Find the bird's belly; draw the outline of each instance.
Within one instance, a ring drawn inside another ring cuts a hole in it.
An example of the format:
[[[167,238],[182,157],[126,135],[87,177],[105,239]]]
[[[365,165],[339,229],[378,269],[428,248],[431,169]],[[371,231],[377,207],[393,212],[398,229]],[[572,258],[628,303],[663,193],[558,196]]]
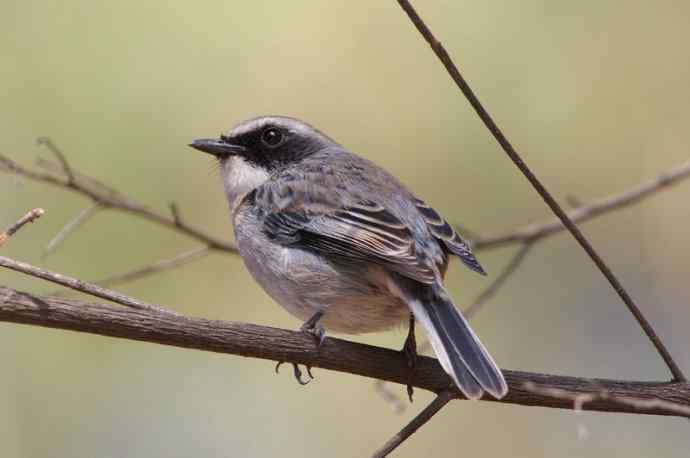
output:
[[[409,317],[409,308],[389,291],[385,278],[386,272],[378,266],[354,265],[342,265],[333,261],[328,261],[314,253],[301,249],[279,245],[263,237],[244,236],[241,231],[236,231],[237,244],[246,266],[253,277],[271,297],[293,315],[304,322],[320,309],[325,312],[319,323],[328,331],[356,334],[379,331],[394,327]]]

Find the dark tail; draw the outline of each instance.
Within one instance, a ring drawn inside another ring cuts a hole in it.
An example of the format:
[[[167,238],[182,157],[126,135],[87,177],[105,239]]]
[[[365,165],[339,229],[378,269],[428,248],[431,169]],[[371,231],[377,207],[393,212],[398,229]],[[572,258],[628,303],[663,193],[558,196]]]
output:
[[[470,399],[479,399],[485,390],[496,398],[501,399],[508,391],[507,385],[500,370],[460,312],[456,308],[441,285],[421,287],[418,283],[413,286],[407,283],[408,288],[401,288],[403,296],[416,318],[424,327],[436,354],[445,371],[451,376],[460,390]]]

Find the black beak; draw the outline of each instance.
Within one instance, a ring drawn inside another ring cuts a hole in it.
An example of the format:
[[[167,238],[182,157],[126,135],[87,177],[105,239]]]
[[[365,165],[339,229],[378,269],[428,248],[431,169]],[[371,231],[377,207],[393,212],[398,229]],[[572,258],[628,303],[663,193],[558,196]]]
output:
[[[189,146],[200,151],[213,155],[220,159],[233,155],[241,154],[247,150],[244,146],[232,144],[219,139],[196,139]]]

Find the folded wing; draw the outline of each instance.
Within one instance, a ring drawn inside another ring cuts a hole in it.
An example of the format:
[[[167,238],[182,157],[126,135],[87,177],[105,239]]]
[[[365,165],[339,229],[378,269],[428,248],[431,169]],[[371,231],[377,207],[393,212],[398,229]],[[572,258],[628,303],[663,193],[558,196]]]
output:
[[[267,189],[265,184],[254,192],[255,205],[264,212],[264,230],[272,239],[284,244],[299,245],[348,260],[375,262],[405,277],[427,284],[433,284],[437,274],[431,263],[416,252],[415,241],[409,228],[384,207],[372,201],[364,200],[340,206],[323,202],[332,194],[326,190],[310,189],[308,197],[303,194],[298,199],[299,191],[293,188],[290,192],[284,189],[287,185],[282,185],[280,189]]]
[[[470,247],[464,241],[454,228],[430,206],[420,199],[415,199],[415,204],[422,215],[429,229],[434,236],[444,244],[448,251],[458,256],[465,265],[472,270],[486,276],[485,271],[473,254]]]

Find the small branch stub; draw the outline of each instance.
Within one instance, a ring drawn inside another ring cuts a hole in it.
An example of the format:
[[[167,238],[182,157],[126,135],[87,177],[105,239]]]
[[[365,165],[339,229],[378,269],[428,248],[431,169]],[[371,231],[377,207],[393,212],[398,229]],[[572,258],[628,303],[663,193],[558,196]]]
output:
[[[35,208],[26,214],[6,230],[0,234],[0,246],[2,246],[12,235],[18,231],[24,226],[29,223],[33,222],[44,214],[45,210],[41,208]]]

